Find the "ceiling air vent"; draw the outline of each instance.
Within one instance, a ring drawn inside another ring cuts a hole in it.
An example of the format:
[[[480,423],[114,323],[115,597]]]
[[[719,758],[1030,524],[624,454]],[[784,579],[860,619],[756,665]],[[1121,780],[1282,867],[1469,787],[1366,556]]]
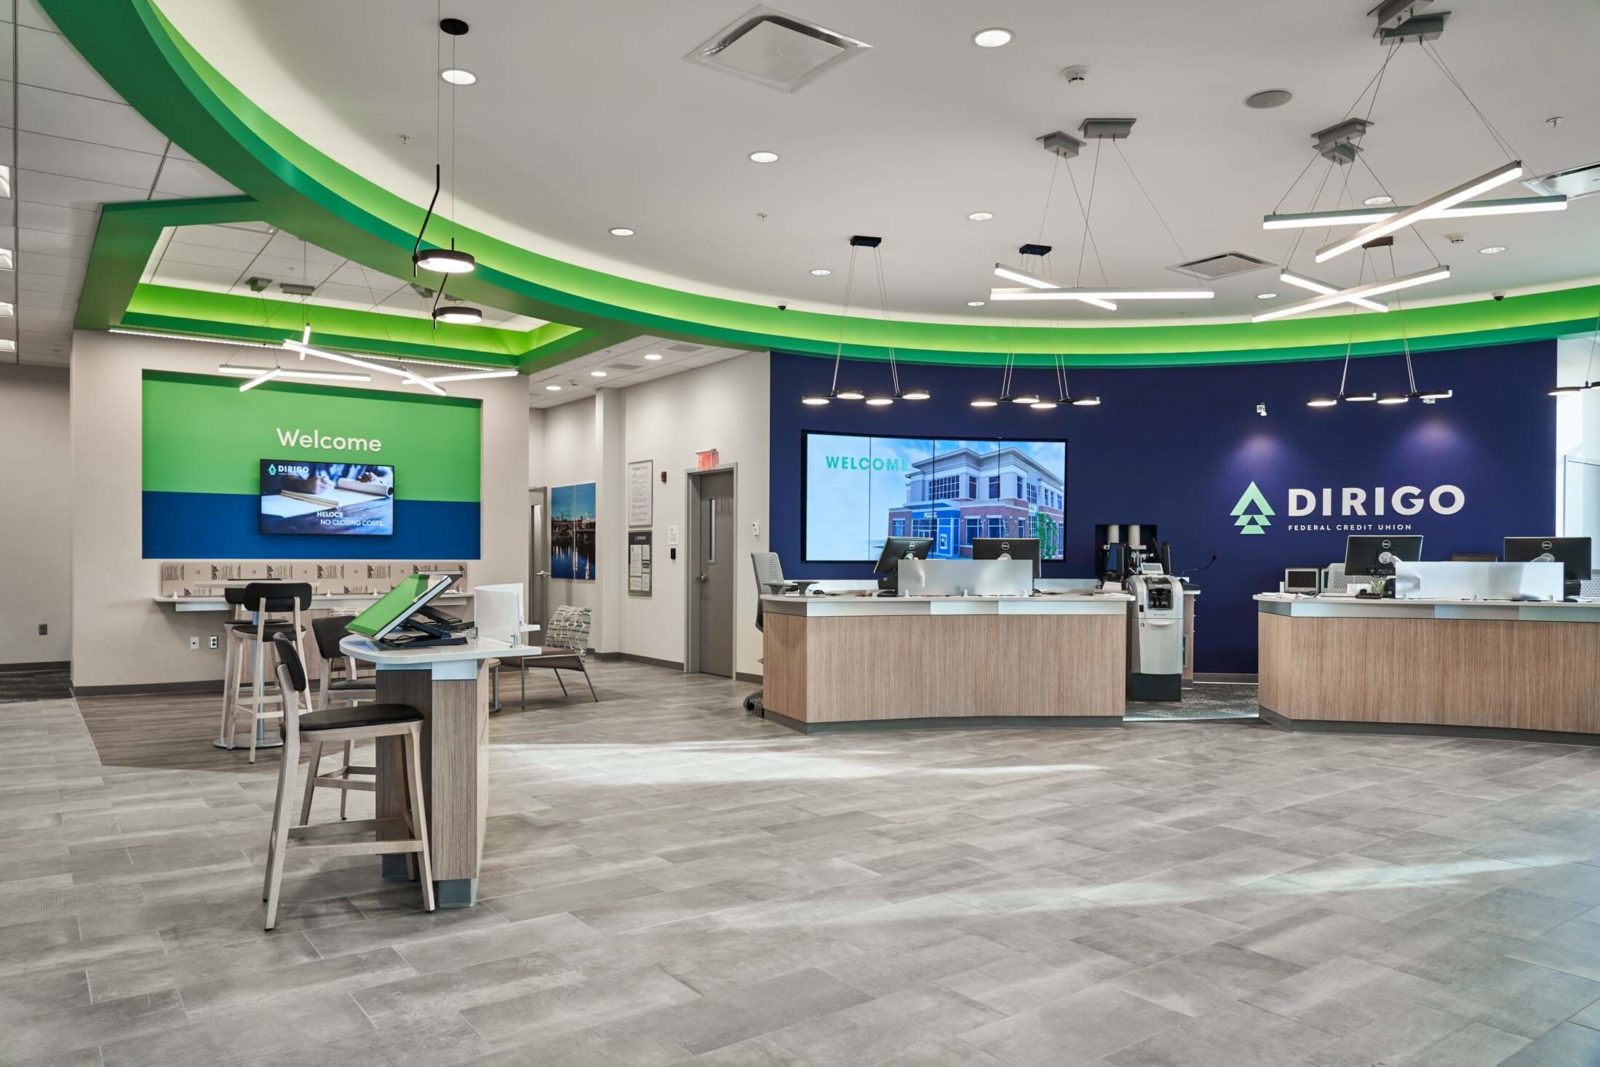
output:
[[[866,43],[759,5],[722,29],[683,57],[688,61],[785,92],[793,92],[854,55],[871,47]]]
[[[1241,252],[1228,252],[1179,264],[1168,268],[1175,272],[1199,279],[1212,280],[1242,274],[1274,265]]]
[[[669,350],[676,352],[690,353],[702,351],[704,346],[687,343],[678,343],[667,346]]]
[[[1581,167],[1536,178],[1525,180],[1523,184],[1538,195],[1565,195],[1570,200],[1577,200],[1600,192],[1600,163],[1593,163]]]
[[[619,371],[628,372],[640,369],[640,365],[618,361],[610,364],[607,367],[612,370]]]

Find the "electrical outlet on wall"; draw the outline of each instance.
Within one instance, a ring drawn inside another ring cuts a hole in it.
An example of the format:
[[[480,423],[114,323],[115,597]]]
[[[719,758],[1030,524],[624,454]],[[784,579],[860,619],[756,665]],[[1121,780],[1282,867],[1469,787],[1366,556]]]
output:
[[[211,650],[217,650],[219,647],[219,636],[213,635],[208,638],[208,648]]]
[[[48,623],[39,623],[37,627],[38,635],[41,636],[48,636]]]
[[[200,641],[198,636],[191,636],[189,639],[189,650],[200,650]]]

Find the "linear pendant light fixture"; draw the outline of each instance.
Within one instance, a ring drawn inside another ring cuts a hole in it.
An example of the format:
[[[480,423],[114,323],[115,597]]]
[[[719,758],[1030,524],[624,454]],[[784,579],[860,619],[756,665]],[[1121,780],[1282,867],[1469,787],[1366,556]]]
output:
[[[1270,214],[1263,217],[1263,229],[1270,230],[1326,227],[1349,225],[1365,225],[1389,220],[1401,212],[1415,211],[1415,207],[1367,207],[1298,213]],[[1569,201],[1566,195],[1549,195],[1475,201],[1432,211],[1427,217],[1440,220],[1514,214],[1541,213],[1566,210]]]
[[[1333,294],[1339,291],[1336,286],[1289,270],[1282,270],[1280,274],[1280,281],[1321,295]],[[1375,311],[1384,312],[1388,310],[1387,305],[1359,296],[1347,298],[1346,302]]]
[[[1398,211],[1389,217],[1370,224],[1350,235],[1325,245],[1316,252],[1314,259],[1320,264],[1374,240],[1425,220],[1439,218],[1441,212],[1459,205],[1484,192],[1520,178],[1525,171],[1522,162],[1516,159],[1409,208]]]
[[[1084,141],[1060,130],[1037,138],[1038,142],[1056,158],[1058,165],[1065,164],[1071,178],[1070,161],[1078,156],[1087,139],[1097,141],[1087,203],[1080,202],[1084,227],[1083,246],[1080,250],[1077,277],[1072,286],[1065,286],[1031,272],[999,263],[994,266],[995,277],[1020,284],[1021,288],[997,287],[991,290],[990,299],[997,301],[1074,301],[1104,310],[1116,312],[1119,301],[1212,299],[1215,293],[1208,289],[1082,287],[1081,283],[1084,254],[1092,240],[1090,227],[1101,145],[1106,141],[1116,143],[1128,138],[1135,120],[1123,118],[1089,118],[1078,127]],[[1128,163],[1130,174],[1159,221],[1166,227],[1165,221]],[[1033,255],[1049,255],[1050,247],[1037,243],[1021,247],[1044,250]],[[1053,170],[1050,188],[1052,193],[1055,181]],[[1049,193],[1044,211],[1048,212]]]
[[[1379,295],[1449,278],[1451,269],[1443,264],[1401,277],[1359,285],[1345,290],[1339,290],[1292,304],[1282,306],[1253,316],[1251,321],[1259,323],[1287,317]]]

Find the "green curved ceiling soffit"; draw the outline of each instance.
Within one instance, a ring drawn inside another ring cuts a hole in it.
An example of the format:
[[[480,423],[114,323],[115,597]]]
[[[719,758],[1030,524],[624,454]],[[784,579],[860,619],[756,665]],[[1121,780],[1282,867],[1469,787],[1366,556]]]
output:
[[[399,277],[409,274],[411,245],[424,211],[318,152],[242,95],[182,38],[151,0],[40,0],[61,31],[115,89],[169,138],[254,200],[253,216],[371,268]],[[1150,366],[1336,358],[1351,344],[1358,355],[1398,352],[1403,329],[1413,349],[1439,349],[1554,337],[1588,328],[1600,307],[1600,285],[1545,293],[1408,310],[1404,315],[1343,315],[1251,323],[1067,328],[850,319],[844,329],[846,356],[886,359],[890,344],[902,359],[937,363],[992,364],[1014,351],[1023,363],[1046,362],[1060,352],[1075,366]],[[524,337],[521,356],[501,351],[524,367],[548,365],[640,332],[725,346],[833,356],[840,334],[840,318],[694,294],[584,269],[461,227],[457,242],[477,256],[479,269],[450,283],[455,295],[554,322],[546,339]],[[150,292],[115,269],[118,243],[97,238],[95,254],[85,291],[92,313],[80,316],[80,326],[186,321],[192,333],[228,305],[190,290]],[[486,338],[450,333],[449,344],[464,358],[484,359]],[[243,311],[213,322],[228,330],[244,330]],[[126,289],[127,310],[111,312]],[[387,342],[381,330],[366,343]]]

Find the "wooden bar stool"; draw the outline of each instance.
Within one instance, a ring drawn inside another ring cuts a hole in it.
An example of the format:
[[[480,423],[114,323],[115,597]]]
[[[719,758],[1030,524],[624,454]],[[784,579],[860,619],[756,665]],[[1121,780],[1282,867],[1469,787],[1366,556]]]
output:
[[[335,700],[347,705],[376,700],[376,678],[359,675],[355,660],[340,651],[339,643],[349,632],[346,626],[356,617],[352,615],[334,615],[312,620],[312,631],[322,664],[319,682],[318,708],[324,710],[332,706]],[[325,774],[320,770],[324,747],[320,742],[313,744],[300,819],[301,824],[308,822],[315,787],[321,785],[341,789],[340,819],[346,818],[348,791],[375,791],[376,766],[352,766],[354,742],[346,741],[343,746],[343,761],[341,766]],[[342,677],[334,678],[336,670],[342,668]],[[353,778],[352,774],[370,777]]]
[[[285,859],[290,847],[337,855],[414,854],[425,911],[433,912],[435,904],[420,760],[422,714],[408,704],[370,703],[300,714],[300,700],[308,691],[307,677],[292,633],[285,631],[271,637],[277,660],[277,682],[283,699],[280,731],[284,740],[263,891],[266,930],[275,928]],[[407,801],[406,811],[396,816],[323,824],[290,826],[289,806],[295,793],[301,742],[318,745],[371,741],[395,735],[402,739]],[[362,838],[351,835],[372,830],[374,837]]]
[[[282,694],[267,690],[266,642],[281,633],[290,635],[302,663],[304,658],[303,634],[305,630],[302,614],[312,602],[312,588],[309,583],[251,582],[240,590],[228,589],[224,596],[240,610],[253,614],[253,618],[225,622],[229,644],[225,662],[224,699],[219,747],[234,748],[239,712],[244,712],[250,726],[249,762],[255,763],[259,723],[281,716]],[[251,667],[249,696],[243,693],[243,674],[247,661]]]

